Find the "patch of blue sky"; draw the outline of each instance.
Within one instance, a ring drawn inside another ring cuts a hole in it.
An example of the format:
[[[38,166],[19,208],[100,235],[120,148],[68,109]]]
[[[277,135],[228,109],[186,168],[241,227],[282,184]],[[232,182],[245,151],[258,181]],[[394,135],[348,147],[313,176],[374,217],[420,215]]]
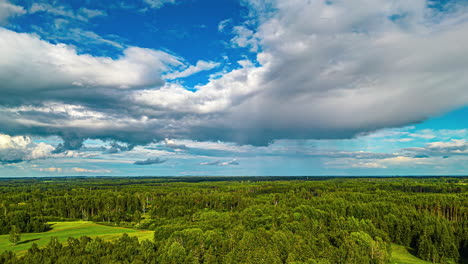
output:
[[[468,107],[461,107],[461,108],[454,110],[443,115],[431,118],[419,124],[415,124],[415,129],[450,129],[454,130],[459,129],[466,129],[468,125]]]

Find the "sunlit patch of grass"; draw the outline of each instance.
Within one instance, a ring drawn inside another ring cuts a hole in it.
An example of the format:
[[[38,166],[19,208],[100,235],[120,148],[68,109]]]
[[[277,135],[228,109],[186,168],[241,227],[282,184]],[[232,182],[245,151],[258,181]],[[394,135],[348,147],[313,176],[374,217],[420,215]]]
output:
[[[122,236],[122,234],[126,233],[130,236],[136,236],[140,241],[145,239],[152,240],[154,231],[141,230],[119,227],[107,226],[98,224],[88,221],[74,221],[70,222],[49,222],[52,226],[52,230],[41,233],[21,233],[21,240],[15,247],[9,240],[9,235],[0,235],[0,251],[9,250],[21,255],[35,243],[40,247],[46,246],[49,242],[51,237],[57,237],[62,244],[70,237],[78,238],[82,236],[96,237],[100,237],[105,240],[115,240]]]
[[[400,245],[394,244],[392,244],[392,253],[391,264],[429,264],[432,262],[428,262],[420,259],[410,253],[408,248]]]

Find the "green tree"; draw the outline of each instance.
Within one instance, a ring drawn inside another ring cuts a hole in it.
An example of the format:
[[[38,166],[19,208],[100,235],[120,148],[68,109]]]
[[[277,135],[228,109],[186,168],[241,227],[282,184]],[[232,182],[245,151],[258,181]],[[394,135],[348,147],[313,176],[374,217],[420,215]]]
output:
[[[15,245],[21,240],[21,237],[19,228],[15,225],[14,224],[11,228],[9,240]]]
[[[161,262],[164,263],[173,264],[184,263],[187,254],[185,249],[179,242],[175,241],[168,248],[162,252],[161,258]]]

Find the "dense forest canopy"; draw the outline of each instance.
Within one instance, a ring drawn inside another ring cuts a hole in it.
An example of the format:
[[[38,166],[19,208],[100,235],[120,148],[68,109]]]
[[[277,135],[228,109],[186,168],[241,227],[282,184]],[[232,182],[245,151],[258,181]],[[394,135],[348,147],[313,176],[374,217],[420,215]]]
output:
[[[0,180],[0,234],[8,234],[13,227],[23,232],[43,232],[50,229],[48,221],[88,220],[107,224],[155,231],[154,241],[141,241],[126,235],[114,242],[84,237],[79,239],[71,238],[64,244],[53,238],[47,247],[41,248],[34,245],[22,256],[6,251],[0,255],[0,263],[390,263],[391,243],[411,247],[418,258],[437,263],[460,263],[468,258],[468,177],[436,178],[316,178],[312,177],[282,178],[235,177],[229,178],[96,178],[12,179]]]

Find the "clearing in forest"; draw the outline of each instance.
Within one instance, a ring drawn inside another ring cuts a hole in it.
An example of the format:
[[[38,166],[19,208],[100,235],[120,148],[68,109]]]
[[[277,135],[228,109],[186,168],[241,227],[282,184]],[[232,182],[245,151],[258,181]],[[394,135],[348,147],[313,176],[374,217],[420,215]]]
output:
[[[391,264],[431,264],[431,262],[428,262],[420,259],[410,253],[406,247],[392,243],[392,251]]]
[[[114,240],[120,238],[125,232],[130,236],[138,237],[139,241],[147,239],[153,240],[154,231],[132,229],[130,228],[116,227],[97,224],[89,221],[73,221],[71,222],[49,222],[52,226],[52,230],[41,233],[21,233],[21,240],[15,247],[9,240],[9,235],[0,235],[0,252],[7,250],[12,251],[20,255],[30,248],[33,243],[35,243],[40,247],[46,246],[49,242],[51,237],[57,237],[60,242],[62,243],[66,242],[68,237],[78,238],[82,236],[88,236],[92,238],[99,237],[105,240]]]

